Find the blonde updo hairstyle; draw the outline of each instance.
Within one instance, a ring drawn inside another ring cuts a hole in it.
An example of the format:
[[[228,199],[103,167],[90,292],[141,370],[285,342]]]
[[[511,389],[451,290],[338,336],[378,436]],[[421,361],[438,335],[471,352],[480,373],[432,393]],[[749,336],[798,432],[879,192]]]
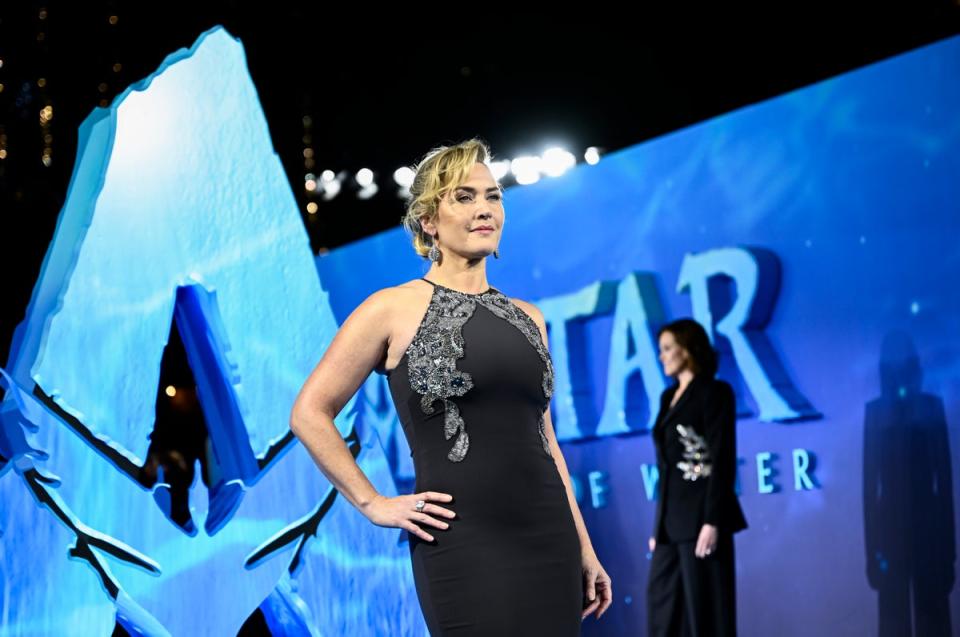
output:
[[[413,247],[419,256],[426,258],[434,240],[422,227],[422,222],[431,222],[435,220],[438,213],[440,201],[451,191],[467,181],[475,163],[487,163],[491,157],[487,143],[475,138],[450,146],[441,146],[433,149],[414,167],[415,175],[411,186],[406,212],[402,221],[403,226],[412,236]]]

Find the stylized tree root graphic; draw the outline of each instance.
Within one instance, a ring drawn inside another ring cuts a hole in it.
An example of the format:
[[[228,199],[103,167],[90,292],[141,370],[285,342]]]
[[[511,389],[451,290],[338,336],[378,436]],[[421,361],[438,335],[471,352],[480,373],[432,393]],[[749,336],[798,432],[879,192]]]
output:
[[[288,566],[288,573],[294,577],[302,565],[302,554],[310,537],[316,537],[321,522],[332,506],[338,493],[335,488],[330,487],[324,498],[313,511],[301,519],[292,523],[267,540],[255,549],[246,559],[244,563],[245,567],[249,569],[255,568],[292,543],[297,543],[294,553]],[[361,445],[355,425],[345,439],[353,457],[357,458],[361,449]]]

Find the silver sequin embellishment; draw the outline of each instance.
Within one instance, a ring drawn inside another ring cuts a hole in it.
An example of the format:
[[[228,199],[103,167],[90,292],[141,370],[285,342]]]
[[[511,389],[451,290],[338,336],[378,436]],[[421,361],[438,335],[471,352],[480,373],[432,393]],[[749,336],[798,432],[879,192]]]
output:
[[[712,469],[709,453],[705,439],[690,428],[678,424],[676,428],[680,436],[680,440],[684,447],[684,461],[678,462],[677,466],[683,473],[683,480],[693,481],[710,476]]]
[[[444,406],[444,435],[447,440],[457,437],[447,457],[454,462],[463,461],[469,448],[469,439],[463,419],[456,404],[448,398],[464,395],[474,385],[470,374],[456,369],[456,360],[463,357],[464,349],[462,327],[473,314],[478,301],[497,316],[510,322],[524,334],[545,363],[542,384],[545,401],[542,409],[547,409],[553,390],[553,369],[548,350],[543,343],[536,323],[504,295],[493,288],[476,296],[436,285],[428,308],[415,337],[407,349],[409,378],[412,388],[421,395],[421,407],[426,414],[434,413],[434,402],[442,399]],[[538,429],[543,449],[552,457],[546,436],[544,419],[541,412]]]

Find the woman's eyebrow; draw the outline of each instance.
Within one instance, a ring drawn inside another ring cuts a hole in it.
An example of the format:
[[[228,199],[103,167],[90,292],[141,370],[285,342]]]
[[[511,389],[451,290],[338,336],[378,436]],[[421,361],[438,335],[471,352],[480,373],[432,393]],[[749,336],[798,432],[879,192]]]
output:
[[[471,194],[476,194],[477,190],[471,187],[467,186],[460,186],[455,190],[461,191],[465,191]],[[499,192],[501,188],[495,187],[486,188],[486,192]]]

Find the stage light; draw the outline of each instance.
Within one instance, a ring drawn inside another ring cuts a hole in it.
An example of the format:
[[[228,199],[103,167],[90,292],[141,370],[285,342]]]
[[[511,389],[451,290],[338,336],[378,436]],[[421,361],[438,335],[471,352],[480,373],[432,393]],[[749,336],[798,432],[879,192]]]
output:
[[[335,198],[339,193],[341,189],[341,183],[338,179],[330,182],[325,183],[323,188],[324,192],[322,196],[324,201],[329,201]]]
[[[310,192],[314,192],[317,187],[317,183],[314,179],[309,179],[305,181],[305,189]]]
[[[342,172],[340,176],[335,175],[332,170],[325,170],[322,175],[321,180],[321,184],[323,191],[322,197],[324,201],[330,201],[338,195],[342,187],[342,181],[346,174]]]
[[[359,199],[366,200],[371,198],[378,192],[379,188],[376,183],[371,183],[358,191],[357,196]]]
[[[514,175],[518,184],[525,185],[536,183],[540,178],[541,159],[536,156],[521,156],[512,160],[511,165],[511,171]]]
[[[362,168],[355,174],[355,181],[362,188],[357,192],[357,197],[364,200],[369,199],[375,195],[378,191],[378,187],[374,180],[374,174],[372,170],[368,168]]]
[[[590,147],[585,150],[584,157],[585,161],[590,165],[594,165],[598,163],[600,159],[600,155],[598,147]]]
[[[552,177],[557,177],[562,175],[568,170],[576,165],[576,159],[574,155],[564,149],[557,147],[546,149],[542,157],[541,166],[542,173]]]
[[[373,171],[367,168],[361,168],[356,174],[355,179],[358,185],[362,188],[366,188],[373,184],[374,176]]]
[[[173,397],[176,395],[176,388],[172,385],[168,385],[165,389],[166,396]]]
[[[316,202],[309,202],[306,207],[307,212],[310,214],[315,214],[318,210],[318,206]]]
[[[402,167],[395,170],[393,175],[394,181],[401,187],[409,189],[413,182],[415,175],[414,171],[408,167]]]
[[[494,161],[487,163],[493,175],[494,179],[498,181],[503,179],[507,175],[510,170],[510,160],[501,160],[497,161]]]

